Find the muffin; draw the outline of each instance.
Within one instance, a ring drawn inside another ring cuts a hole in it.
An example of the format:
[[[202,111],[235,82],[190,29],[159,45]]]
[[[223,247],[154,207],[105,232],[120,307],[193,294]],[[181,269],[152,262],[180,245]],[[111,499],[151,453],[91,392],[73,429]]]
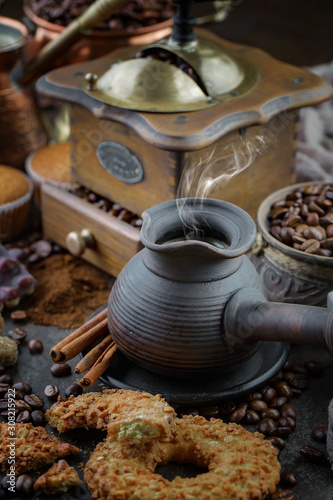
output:
[[[70,142],[51,144],[36,152],[30,154],[26,160],[26,172],[33,181],[34,185],[34,200],[37,206],[40,207],[40,190],[42,183],[47,182],[61,189],[69,189],[73,187],[71,180],[70,157]]]
[[[26,222],[28,213],[33,190],[33,185],[30,179],[22,172],[15,168],[4,165],[0,165],[0,241],[4,242],[12,240],[22,232]]]

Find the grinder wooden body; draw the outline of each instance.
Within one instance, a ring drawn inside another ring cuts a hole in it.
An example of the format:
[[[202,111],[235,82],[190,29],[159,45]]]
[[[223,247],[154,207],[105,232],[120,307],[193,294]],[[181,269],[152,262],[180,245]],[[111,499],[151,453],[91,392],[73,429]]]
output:
[[[208,195],[236,203],[253,215],[263,198],[278,187],[294,182],[294,155],[296,147],[298,112],[300,107],[316,104],[330,97],[331,86],[320,77],[302,69],[280,62],[258,49],[227,42],[204,30],[197,30],[198,34],[205,31],[205,36],[219,41],[230,53],[247,58],[257,67],[259,78],[253,89],[236,99],[223,102],[213,107],[185,113],[151,113],[128,110],[105,104],[85,94],[81,87],[86,73],[101,75],[114,63],[128,56],[129,49],[120,49],[97,60],[52,71],[37,83],[39,92],[71,102],[71,137],[73,152],[72,178],[138,214],[156,203],[176,198],[178,185],[185,164],[198,165],[199,170],[205,167],[201,159],[209,158],[211,163],[226,154],[224,150],[232,144],[246,154],[244,143],[252,144],[253,158],[249,159],[250,166],[237,175],[226,185],[222,182]],[[121,180],[101,162],[96,149],[101,143],[110,141],[124,147],[138,162],[142,171],[141,179],[135,182]],[[189,196],[197,194],[190,191]]]
[[[158,203],[180,197],[201,196],[195,185],[211,175],[206,166],[212,165],[221,180],[203,195],[234,203],[244,209],[254,218],[259,204],[270,193],[295,181],[294,164],[297,145],[298,115],[300,107],[318,104],[331,96],[332,88],[324,79],[308,71],[278,61],[261,50],[228,42],[205,30],[197,29],[196,34],[224,46],[228,53],[249,60],[257,73],[255,82],[250,89],[238,96],[226,95],[218,104],[200,110],[184,112],[142,112],[110,105],[93,97],[82,88],[87,74],[102,75],[118,61],[134,56],[137,50],[129,48],[119,49],[97,60],[58,69],[47,74],[37,82],[38,91],[43,94],[69,102],[70,111],[72,157],[71,171],[73,180],[129,210],[139,215],[146,209]],[[189,165],[193,171],[193,183],[188,189],[180,191],[181,180]],[[68,232],[74,229],[65,225],[59,231]]]

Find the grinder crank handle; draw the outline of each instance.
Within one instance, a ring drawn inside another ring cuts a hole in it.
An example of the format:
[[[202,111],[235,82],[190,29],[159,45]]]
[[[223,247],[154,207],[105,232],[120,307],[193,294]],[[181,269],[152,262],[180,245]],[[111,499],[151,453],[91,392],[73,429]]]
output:
[[[215,8],[215,12],[214,13],[199,17],[194,17],[191,12],[191,7],[193,3],[206,3],[212,0],[174,0],[172,1],[178,5],[178,10],[176,14],[173,18],[174,28],[170,40],[171,44],[181,45],[190,43],[197,37],[193,31],[193,25],[204,25],[213,22],[217,23],[222,21],[226,18],[231,7],[231,0],[216,0],[212,2]]]
[[[53,61],[83,36],[98,24],[103,21],[113,13],[119,10],[129,0],[95,0],[83,14],[69,24],[55,39],[51,41],[40,50],[36,57],[26,64],[21,70],[21,74],[16,75],[16,82],[24,86],[29,84],[36,78],[46,72],[52,65]]]
[[[253,288],[244,288],[235,293],[230,299],[225,307],[224,318],[225,341],[231,350],[241,350],[242,345],[259,341],[272,341],[311,345],[326,346],[333,354],[333,308],[327,308],[315,306],[269,302],[260,290]]]

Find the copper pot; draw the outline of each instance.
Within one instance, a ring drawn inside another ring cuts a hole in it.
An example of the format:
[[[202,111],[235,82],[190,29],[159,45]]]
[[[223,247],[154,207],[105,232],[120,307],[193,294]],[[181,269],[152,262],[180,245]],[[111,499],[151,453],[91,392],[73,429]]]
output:
[[[44,146],[48,140],[39,115],[38,109],[31,88],[23,88],[16,84],[11,77],[11,73],[14,68],[22,64],[24,53],[28,40],[28,30],[23,23],[4,17],[0,17],[0,140],[1,162],[11,166],[23,169],[26,156],[30,153]]]

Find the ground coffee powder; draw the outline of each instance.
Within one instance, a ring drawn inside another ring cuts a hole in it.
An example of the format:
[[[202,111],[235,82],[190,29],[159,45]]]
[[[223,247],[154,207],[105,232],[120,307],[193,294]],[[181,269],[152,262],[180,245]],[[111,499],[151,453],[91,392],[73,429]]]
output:
[[[107,303],[110,291],[114,278],[79,258],[74,257],[67,254],[55,254],[40,262],[29,266],[29,271],[36,279],[38,283],[34,294],[26,298],[25,303],[28,319],[32,324],[51,326],[66,329],[76,328],[82,324],[88,316],[101,306]]]

